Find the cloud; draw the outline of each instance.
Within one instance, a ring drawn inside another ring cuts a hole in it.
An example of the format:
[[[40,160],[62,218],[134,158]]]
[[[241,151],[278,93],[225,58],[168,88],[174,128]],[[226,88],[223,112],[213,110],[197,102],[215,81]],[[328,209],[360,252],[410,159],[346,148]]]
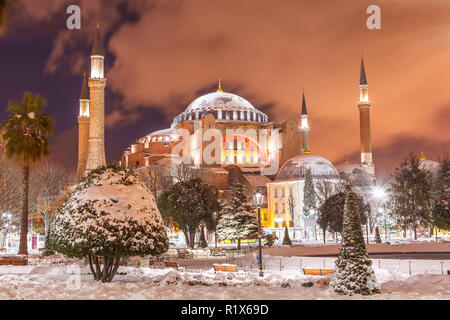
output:
[[[387,147],[401,144],[400,137],[409,141],[420,141],[435,146],[448,144],[450,137],[448,126],[448,103],[450,99],[450,78],[445,70],[450,70],[450,2],[442,0],[409,0],[381,1],[382,30],[368,30],[365,25],[367,1],[354,0],[340,1],[323,0],[311,1],[286,0],[281,3],[273,0],[248,1],[244,0],[216,1],[205,0],[179,1],[100,0],[96,1],[77,0],[82,10],[82,31],[75,32],[62,29],[56,37],[53,50],[46,64],[46,72],[53,73],[65,70],[78,75],[87,64],[96,21],[100,20],[107,53],[107,88],[120,98],[106,119],[109,127],[131,125],[138,120],[143,108],[166,113],[168,127],[172,117],[179,113],[206,88],[213,91],[218,77],[222,77],[224,90],[236,93],[248,99],[257,108],[263,107],[273,121],[280,121],[290,117],[299,118],[301,89],[305,88],[311,127],[311,149],[331,159],[341,159],[344,152],[355,152],[359,149],[358,88],[360,51],[364,50],[369,88],[369,96],[372,102],[372,126],[373,148],[378,152],[391,152]],[[33,1],[23,1],[24,14],[36,23],[50,20],[52,16],[64,14],[67,1]]]

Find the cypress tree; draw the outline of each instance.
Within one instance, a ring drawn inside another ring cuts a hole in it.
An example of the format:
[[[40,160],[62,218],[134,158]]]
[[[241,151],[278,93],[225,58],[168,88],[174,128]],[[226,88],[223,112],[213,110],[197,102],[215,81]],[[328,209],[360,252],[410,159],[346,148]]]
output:
[[[313,214],[313,211],[315,211],[316,205],[316,195],[311,169],[307,169],[306,172],[305,177],[305,181],[303,193],[304,193],[303,208],[303,214],[305,218],[315,218],[315,214]]]
[[[378,243],[382,243],[379,230],[378,225],[375,229],[375,242]]]
[[[292,244],[292,243],[289,236],[288,228],[286,226],[285,231],[283,242],[283,245],[287,245],[291,246]]]
[[[372,267],[372,263],[368,256],[364,242],[363,234],[361,228],[361,219],[358,210],[358,206],[357,195],[352,191],[348,183],[345,187],[346,196],[342,238],[342,246],[338,254],[333,275],[330,282],[330,286],[337,293],[343,295],[351,295],[356,294],[367,295],[380,293],[379,285],[376,280]]]

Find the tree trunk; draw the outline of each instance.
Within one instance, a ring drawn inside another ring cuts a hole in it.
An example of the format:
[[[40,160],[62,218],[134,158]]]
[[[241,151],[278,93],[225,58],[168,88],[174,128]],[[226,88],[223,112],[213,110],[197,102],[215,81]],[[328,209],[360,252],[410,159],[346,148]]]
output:
[[[414,236],[414,240],[417,240],[417,230],[415,229],[417,229],[415,225],[413,228]]]
[[[28,255],[27,247],[28,225],[28,208],[29,186],[29,176],[30,170],[29,166],[25,165],[22,167],[23,173],[23,197],[22,204],[21,225],[20,242],[19,246],[19,250],[18,254]]]
[[[323,239],[325,245],[326,243],[326,229],[323,229]]]
[[[189,247],[190,243],[187,230],[183,230],[183,233],[185,238],[186,246]]]
[[[406,229],[403,229],[403,238],[406,238]]]
[[[189,242],[190,242],[189,245],[190,248],[194,249],[195,243],[195,239],[196,233],[195,231],[191,231],[189,234],[190,239]]]
[[[218,241],[217,240],[217,232],[215,229],[214,233],[215,241],[215,248],[217,248]]]
[[[238,239],[238,245],[237,249],[241,249],[241,239]]]

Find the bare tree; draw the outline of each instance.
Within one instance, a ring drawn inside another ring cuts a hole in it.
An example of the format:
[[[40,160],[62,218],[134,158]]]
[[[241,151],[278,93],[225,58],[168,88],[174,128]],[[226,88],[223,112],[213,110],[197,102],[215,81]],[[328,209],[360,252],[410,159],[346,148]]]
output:
[[[48,235],[48,231],[51,224],[58,209],[67,197],[69,192],[67,188],[76,183],[76,177],[75,173],[70,173],[68,174],[66,169],[52,162],[46,162],[37,166],[32,177],[32,196],[30,197],[35,204],[35,211],[44,222],[45,226],[45,235]]]
[[[318,202],[318,205],[321,206],[325,201],[325,200],[334,195],[338,193],[343,192],[343,185],[344,185],[342,181],[337,182],[332,180],[322,179],[324,180],[320,180],[316,181],[316,194]]]
[[[19,223],[18,216],[20,214],[22,194],[22,188],[20,187],[21,173],[20,167],[13,161],[7,158],[5,154],[4,143],[0,134],[0,214],[6,213],[7,214],[11,214],[11,219],[8,219],[8,224],[14,224],[14,222]]]

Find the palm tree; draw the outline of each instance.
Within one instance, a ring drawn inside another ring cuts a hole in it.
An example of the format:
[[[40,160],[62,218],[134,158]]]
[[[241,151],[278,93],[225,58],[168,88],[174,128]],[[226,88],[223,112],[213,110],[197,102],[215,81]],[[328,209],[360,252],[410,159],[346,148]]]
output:
[[[18,0],[0,0],[0,34],[2,34],[4,27],[5,29],[7,15],[8,11],[8,4],[13,2],[17,4]]]
[[[5,141],[6,153],[7,157],[12,158],[22,167],[23,177],[23,184],[21,224],[20,242],[18,254],[27,254],[28,216],[28,205],[29,183],[30,167],[39,161],[41,157],[49,155],[49,144],[47,136],[53,134],[53,120],[51,116],[46,114],[41,113],[46,104],[45,100],[39,95],[33,95],[29,92],[25,92],[22,104],[11,100],[8,109],[9,114],[7,118],[0,126],[6,130],[3,136]]]

